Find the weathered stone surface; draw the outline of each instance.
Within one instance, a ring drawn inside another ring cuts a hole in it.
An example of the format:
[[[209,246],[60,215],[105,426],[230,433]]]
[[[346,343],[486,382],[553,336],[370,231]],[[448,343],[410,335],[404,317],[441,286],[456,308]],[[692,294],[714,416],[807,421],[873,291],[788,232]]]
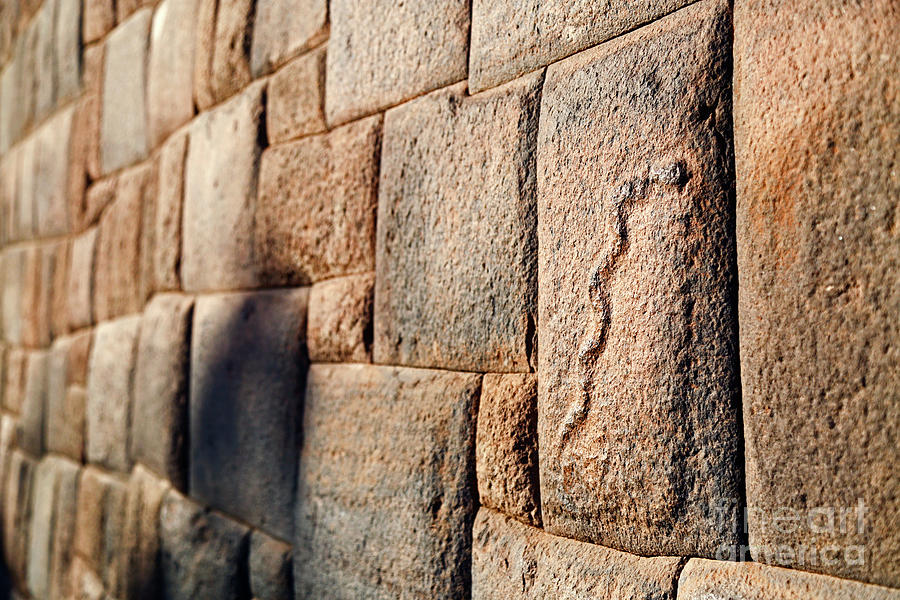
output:
[[[154,0],[116,0],[116,12],[117,22],[120,24],[127,19],[139,9],[144,6],[151,6],[154,4]]]
[[[56,478],[53,517],[53,529],[50,560],[51,570],[48,586],[48,598],[71,598],[71,579],[70,574],[74,557],[74,542],[77,513],[77,498],[80,475],[79,465],[71,461],[55,457],[47,460],[53,461]]]
[[[5,249],[2,254],[3,272],[2,305],[3,328],[2,326],[4,340],[13,345],[18,345],[22,342],[23,312],[23,302],[27,248],[23,247]]]
[[[730,134],[730,11],[727,3],[715,0],[695,4],[650,26],[550,67],[544,88],[538,147],[539,349],[539,433],[542,516],[547,531],[640,554],[714,556],[721,545],[737,543],[740,517],[734,505],[742,492],[735,296],[734,247],[730,207],[733,200]]]
[[[76,461],[81,461],[84,454],[84,439],[86,400],[86,393],[80,381],[78,386],[68,387],[79,366],[75,364],[78,359],[74,354],[81,352],[75,347],[84,343],[80,339],[86,337],[89,344],[90,335],[83,335],[78,338],[72,337],[55,340],[49,356],[46,422],[47,450],[67,456]]]
[[[473,536],[472,579],[472,598],[476,600],[498,598],[618,599],[675,599],[679,572],[683,559],[672,557],[645,558],[578,541],[554,536],[486,508],[480,508],[475,522]]]
[[[120,547],[126,558],[124,597],[134,600],[154,600],[160,597],[161,582],[160,539],[159,519],[162,502],[170,487],[167,481],[157,478],[138,464],[133,471],[128,483],[126,505],[124,538],[120,542]]]
[[[378,0],[364,4],[353,0],[333,0],[328,4],[331,27],[327,58],[326,97],[326,112],[330,125],[339,124],[402,102],[421,94],[466,78],[469,28],[469,3],[464,0],[448,0],[437,10],[429,0],[409,0],[401,4],[390,0]]]
[[[375,362],[452,369],[512,372],[529,370],[534,339],[537,267],[534,161],[541,77],[534,75],[481,95],[466,96],[464,84],[433,93],[387,112],[379,193],[374,356]]]
[[[83,80],[84,94],[82,98],[82,103],[76,123],[80,128],[73,136],[83,144],[84,159],[84,169],[92,180],[98,180],[102,175],[100,148],[100,135],[102,107],[103,70],[105,54],[105,44],[98,44],[83,49]]]
[[[18,125],[15,121],[16,113],[15,103],[18,71],[17,62],[13,59],[0,72],[0,153],[6,154],[18,136]],[[0,11],[7,7],[8,3],[0,4]],[[4,25],[0,18],[0,28]]]
[[[678,598],[684,600],[706,600],[712,598],[739,598],[743,600],[790,600],[797,598],[812,600],[895,600],[900,598],[900,590],[865,584],[853,581],[749,562],[714,561],[701,559],[691,559],[681,573],[678,584]]]
[[[195,59],[194,55],[196,22],[199,0],[165,0],[156,7],[151,28],[147,78],[147,100],[148,134],[151,147],[155,147],[163,141],[167,135],[189,120],[193,115],[193,82]]]
[[[692,0],[653,0],[636,4],[627,0],[613,0],[600,4],[587,0],[542,0],[508,1],[474,0],[472,6],[472,24],[469,83],[471,89],[475,92],[500,84],[638,27],[688,4]]]
[[[310,290],[307,336],[310,360],[314,362],[371,362],[373,292],[374,274],[368,273],[332,279],[313,285]]]
[[[154,201],[156,177],[152,164],[143,164],[123,172],[116,188],[116,198],[103,213],[100,220],[94,277],[94,308],[96,319],[102,321],[139,311],[143,304],[141,263],[142,259],[142,218],[145,205]]]
[[[70,576],[70,586],[75,598],[79,600],[109,600],[103,588],[103,584],[96,572],[93,571],[84,559],[76,555],[72,565]]]
[[[253,246],[254,208],[256,201],[257,172],[260,150],[259,139],[264,83],[258,83],[223,105],[197,119],[192,125],[186,163],[183,218],[182,282],[186,291],[253,287],[258,281],[258,266]]]
[[[233,0],[226,2],[219,2],[216,10],[215,29],[211,75],[212,90],[216,102],[220,102],[231,96],[251,82],[252,78],[250,67],[250,42],[255,0]]]
[[[49,244],[46,251],[52,264],[52,278],[49,284],[50,302],[49,333],[52,340],[69,332],[68,301],[67,295],[71,244],[71,239],[63,239],[53,243]]]
[[[44,451],[44,418],[46,406],[47,388],[47,375],[49,359],[48,352],[44,351],[34,351],[29,353],[27,361],[27,370],[21,415],[19,419],[18,438],[19,446],[33,457],[40,458]]]
[[[474,480],[475,413],[481,375],[357,365],[313,365],[309,371],[304,410],[303,445],[300,455],[295,545],[295,592],[297,598],[344,597],[389,598],[405,597],[468,598],[471,541],[468,534],[474,518],[477,502]]]
[[[153,283],[156,290],[170,290],[179,289],[181,285],[180,280],[182,211],[184,188],[184,170],[188,139],[186,132],[171,137],[161,148],[159,158],[155,221],[153,225],[155,242],[152,259]]]
[[[532,374],[486,374],[483,381],[478,414],[476,446],[476,469],[480,504],[497,510],[537,527],[541,525],[538,472],[537,418],[537,377]]]
[[[125,529],[126,485],[116,477],[91,467],[82,470],[79,485],[74,546],[76,551],[100,577],[104,586],[111,596],[119,595],[122,588],[125,559],[121,546]]]
[[[145,86],[146,76],[146,58],[152,10],[148,8],[137,12],[111,33],[105,43],[105,59],[103,83],[101,130],[101,163],[103,172],[107,173],[137,162],[146,156],[148,151],[148,140],[146,126]]]
[[[50,285],[52,281],[52,266],[51,253],[47,252],[44,246],[29,246],[26,252],[22,305],[22,343],[29,348],[46,347],[50,341]]]
[[[837,5],[808,1],[790,4],[791,19],[775,18],[788,5],[778,2],[740,2],[735,12],[735,125],[737,181],[737,221],[741,357],[746,445],[750,540],[754,559],[896,587],[900,586],[900,529],[895,525],[900,506],[900,472],[897,467],[900,336],[900,236],[897,213],[900,184],[895,167],[900,159],[900,63],[896,41],[900,15],[893,1],[872,2],[863,12],[846,12]],[[828,526],[827,513],[840,515],[849,510],[851,526]],[[773,518],[785,513],[800,519],[780,528]],[[793,550],[790,556],[774,557],[771,550],[784,546]],[[856,523],[857,507],[865,511],[862,524]],[[842,555],[832,561],[835,546]]]
[[[285,543],[270,537],[258,531],[254,531],[251,535],[249,557],[249,571],[251,594],[255,600],[286,600],[293,597],[291,547]]]
[[[57,1],[52,0],[43,3],[29,24],[27,35],[33,39],[29,57],[33,61],[28,67],[35,80],[35,123],[39,122],[55,108],[56,96],[56,79],[54,69],[54,42],[53,37],[54,17]]]
[[[37,173],[36,165],[37,147],[37,136],[31,136],[18,146],[18,162],[17,189],[12,240],[18,240],[29,239],[35,237],[35,205],[34,201],[35,181]]]
[[[67,309],[69,324],[72,329],[79,329],[88,326],[93,323],[93,298],[94,294],[93,275],[94,269],[98,228],[94,227],[73,238],[67,288]]]
[[[290,62],[273,75],[269,84],[267,110],[267,133],[271,144],[277,143],[301,136],[325,131],[326,127],[324,111],[325,60],[326,45],[315,50]]]
[[[56,7],[54,37],[54,65],[56,76],[56,101],[60,105],[76,96],[80,90],[81,78],[81,32],[82,0],[56,0]]]
[[[301,52],[314,46],[325,39],[328,33],[327,20],[327,0],[256,0],[256,9],[251,52],[251,68],[254,77],[258,77]]]
[[[5,380],[4,383],[3,406],[7,411],[17,415],[21,413],[24,396],[25,383],[27,379],[28,352],[20,348],[11,348],[7,355],[7,363],[4,373]]]
[[[225,294],[201,297],[196,302],[191,342],[190,395],[190,490],[192,495],[282,539],[291,538],[293,496],[296,478],[297,439],[295,431],[302,386],[307,289]]]
[[[378,160],[382,118],[377,116],[336,129],[330,133],[271,148],[264,153],[260,170],[260,190],[256,216],[256,254],[263,265],[265,281],[275,284],[305,284],[334,276],[371,271],[375,265],[375,215]]]
[[[97,222],[105,209],[115,200],[118,181],[118,176],[110,176],[95,182],[86,190],[85,199],[85,213],[84,217],[85,223],[90,224]]]
[[[18,171],[18,159],[15,150],[8,151],[4,149],[2,140],[0,140],[0,149],[2,149],[2,156],[0,156],[0,242],[6,244],[10,238],[16,199],[16,190]],[[0,120],[3,119],[4,103],[11,101],[11,96],[0,95]],[[0,121],[0,135],[1,137],[3,125]],[[4,80],[0,80],[0,86],[4,85]],[[0,94],[4,94],[2,88],[0,88]]]
[[[128,452],[128,422],[132,393],[132,380],[140,322],[140,316],[130,316],[98,325],[95,331],[91,353],[87,386],[86,455],[88,461],[100,464],[112,470],[127,471],[130,467]]]
[[[217,0],[199,0],[195,33],[193,93],[195,103],[200,110],[206,110],[215,103],[212,87],[212,65],[215,42],[215,17]]]
[[[174,600],[239,600],[250,596],[243,567],[247,553],[249,533],[247,528],[215,512],[209,511],[171,489],[163,500],[160,516],[161,576],[162,597]]]
[[[172,294],[154,296],[143,313],[134,382],[134,402],[131,415],[131,450],[133,460],[141,462],[173,483],[179,489],[186,490],[189,367],[191,322],[193,313],[193,298]]]
[[[26,580],[29,536],[31,523],[32,495],[32,481],[36,462],[19,450],[14,450],[10,459],[5,487],[4,503],[0,507],[2,511],[4,563],[8,568],[13,579],[24,589]]]
[[[5,494],[7,479],[11,458],[13,451],[17,445],[17,428],[15,420],[12,416],[4,413],[0,413],[0,499],[6,502]],[[0,507],[0,524],[4,524],[3,517],[3,507]]]
[[[84,43],[87,44],[98,40],[105,36],[115,25],[115,13],[113,0],[83,0],[83,8],[84,12],[82,22],[82,35]]]
[[[34,196],[35,232],[40,237],[60,235],[66,233],[69,227],[67,198],[69,154],[74,108],[70,107],[52,116],[35,134],[36,144],[35,166],[37,173],[34,182]]]

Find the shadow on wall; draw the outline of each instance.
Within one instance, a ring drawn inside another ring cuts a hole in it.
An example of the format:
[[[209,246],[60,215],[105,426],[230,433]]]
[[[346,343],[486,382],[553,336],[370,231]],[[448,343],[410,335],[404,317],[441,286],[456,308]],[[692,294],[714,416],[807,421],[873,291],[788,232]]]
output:
[[[0,559],[0,600],[9,600],[11,596],[12,585],[9,576],[8,570],[4,562]]]

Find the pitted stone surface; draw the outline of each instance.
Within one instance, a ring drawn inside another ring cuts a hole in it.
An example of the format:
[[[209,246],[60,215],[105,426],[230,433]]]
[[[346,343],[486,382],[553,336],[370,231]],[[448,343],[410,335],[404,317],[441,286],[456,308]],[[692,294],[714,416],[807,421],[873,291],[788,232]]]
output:
[[[369,273],[331,279],[314,285],[310,288],[309,315],[307,334],[310,360],[314,362],[371,362],[371,352],[373,317],[373,296],[374,274]]]
[[[79,329],[90,325],[93,321],[93,298],[94,294],[93,277],[93,272],[96,256],[96,245],[98,228],[94,227],[73,238],[67,290],[67,308],[69,324],[72,329]]]
[[[324,110],[325,60],[327,47],[324,45],[294,60],[276,72],[271,78],[268,90],[267,121],[267,132],[271,143],[277,143],[305,135],[324,132],[326,128]]]
[[[182,251],[182,226],[185,162],[189,138],[187,133],[179,133],[172,136],[162,147],[159,155],[157,193],[155,210],[154,231],[154,239],[153,254],[151,259],[152,283],[155,290],[174,290],[180,288],[180,270]]]
[[[168,482],[153,475],[139,464],[132,472],[128,482],[125,515],[124,535],[120,543],[126,561],[124,591],[124,597],[135,600],[154,600],[160,597],[161,580],[160,541],[160,513],[163,500],[170,487]]]
[[[534,162],[541,75],[535,75],[483,94],[467,96],[463,85],[440,90],[391,110],[386,115],[379,190],[374,362],[478,371],[528,371],[534,340],[537,265]]]
[[[259,531],[254,531],[251,535],[249,557],[249,573],[251,593],[256,600],[277,600],[293,598],[292,577],[291,546],[285,543],[270,537]]]
[[[538,429],[543,523],[549,532],[644,555],[716,555],[722,545],[738,544],[740,516],[733,505],[742,494],[735,293],[734,243],[731,218],[733,176],[730,137],[730,13],[727,2],[713,0],[697,3],[654,24],[550,67],[545,82],[538,143],[539,363]]]
[[[213,48],[211,76],[212,91],[216,101],[221,102],[246,86],[252,79],[249,56],[255,0],[230,0],[226,2],[218,2],[215,15],[215,34]]]
[[[468,598],[470,539],[466,533],[472,525],[477,503],[474,481],[475,413],[481,375],[386,367],[313,365],[308,375],[298,487],[295,550],[295,590],[297,598],[344,597],[389,598],[405,597]]]
[[[251,68],[254,77],[258,77],[301,52],[314,46],[326,38],[328,31],[328,9],[326,0],[256,0],[256,7],[251,54]]]

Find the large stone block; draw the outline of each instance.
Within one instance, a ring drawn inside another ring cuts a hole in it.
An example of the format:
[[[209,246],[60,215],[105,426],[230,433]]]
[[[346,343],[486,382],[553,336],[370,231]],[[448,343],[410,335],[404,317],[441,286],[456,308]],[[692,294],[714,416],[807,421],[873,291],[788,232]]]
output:
[[[201,116],[192,124],[186,162],[183,217],[182,282],[186,291],[245,288],[257,285],[259,265],[253,248],[254,207],[256,200],[256,188],[264,84],[260,82],[216,109]]]
[[[78,493],[74,545],[75,550],[80,557],[88,562],[90,569],[99,575],[105,588],[111,597],[121,596],[126,555],[122,552],[122,543],[125,531],[125,514],[127,495],[126,484],[119,478],[91,467],[82,470],[78,486]]]
[[[4,483],[4,501],[0,509],[2,513],[2,527],[4,562],[8,568],[13,580],[18,583],[23,590],[26,586],[27,565],[29,550],[29,537],[32,520],[32,484],[36,461],[19,450],[14,450],[10,458],[7,473],[7,479]]]
[[[39,237],[56,236],[66,233],[69,229],[68,201],[67,197],[69,156],[74,107],[70,107],[57,113],[35,132],[35,167],[39,175],[35,177],[34,196],[35,232]]]
[[[96,463],[113,470],[126,471],[132,466],[128,456],[128,423],[132,394],[133,374],[138,337],[141,320],[140,316],[130,316],[98,325],[95,331],[90,360],[87,387],[86,432],[86,457],[89,462]]]
[[[22,343],[23,316],[23,302],[26,262],[28,250],[25,246],[5,249],[2,254],[3,276],[2,301],[2,326],[4,340],[13,345],[18,345]]]
[[[152,10],[147,7],[134,14],[112,32],[106,40],[103,82],[101,129],[101,163],[103,172],[108,173],[141,160],[146,156],[149,148],[147,132],[145,95],[147,46]]]
[[[294,60],[276,72],[270,79],[266,117],[267,121],[267,132],[270,142],[274,144],[305,135],[326,131],[324,108],[325,61],[326,47],[325,45]]]
[[[126,504],[124,537],[120,542],[120,548],[125,557],[126,565],[124,572],[125,580],[123,596],[131,600],[154,600],[160,597],[161,582],[160,539],[160,512],[163,500],[170,487],[169,482],[158,478],[139,465],[132,472],[128,483]]]
[[[641,600],[646,599],[675,600],[679,574],[684,559],[675,557],[644,558],[598,546],[552,535],[521,523],[512,518],[485,508],[480,508],[473,529],[472,600],[503,598],[540,599],[547,598],[570,599],[604,599]]]
[[[736,505],[743,492],[737,345],[735,256],[732,219],[733,177],[730,125],[730,10],[727,2],[712,0],[693,5],[650,26],[549,67],[544,88],[538,145],[539,365],[538,429],[543,523],[550,532],[644,555],[716,555],[721,546],[739,542],[740,518]]]
[[[304,410],[303,445],[300,454],[295,545],[295,590],[297,598],[344,597],[386,598],[465,598],[469,596],[471,529],[477,504],[474,476],[475,413],[481,375],[358,365],[313,365],[309,372]]]
[[[12,233],[11,237],[13,241],[30,239],[35,237],[35,206],[34,195],[38,173],[36,165],[37,159],[37,136],[30,136],[20,143],[17,150],[18,158],[18,167],[15,212],[13,216]]]
[[[480,504],[536,526],[541,526],[538,471],[537,418],[537,377],[532,374],[486,374],[483,381],[478,414],[476,448],[476,469]]]
[[[379,193],[374,356],[375,362],[478,371],[528,371],[533,357],[537,274],[535,160],[541,76],[533,75],[482,95],[466,96],[464,84],[436,92],[388,111],[386,117]]]
[[[373,297],[374,273],[368,273],[332,279],[313,285],[310,290],[307,336],[310,360],[314,362],[371,362],[371,353],[373,318]]]
[[[156,295],[147,306],[143,314],[137,353],[131,419],[131,451],[133,460],[143,463],[155,472],[165,477],[179,489],[186,490],[187,468],[188,400],[191,320],[193,313],[193,298],[174,294]]]
[[[739,2],[735,11],[735,117],[740,330],[749,530],[754,560],[900,587],[900,531],[895,522],[900,509],[900,472],[897,468],[897,441],[900,436],[900,319],[900,232],[897,214],[900,183],[895,166],[900,158],[900,61],[896,41],[900,14],[894,1],[871,2],[864,11],[845,12],[839,5],[809,1],[790,4],[791,20],[775,17],[789,6],[785,2]],[[772,550],[788,546],[794,553],[779,558]],[[849,513],[850,525],[835,524],[835,517]],[[777,518],[798,517],[785,527]]]
[[[326,0],[256,0],[256,7],[251,54],[251,69],[254,77],[258,77],[301,52],[314,46],[326,38],[328,34],[327,18],[328,12]]]
[[[156,290],[175,290],[181,287],[180,279],[182,212],[184,189],[184,170],[188,139],[187,133],[180,133],[171,137],[161,148],[159,156],[156,205],[153,237],[155,241],[152,258],[153,285]]]
[[[155,147],[163,141],[167,135],[189,120],[193,115],[194,110],[193,95],[194,57],[196,22],[199,0],[165,0],[159,3],[154,14],[151,28],[149,57],[147,69],[147,98],[148,136],[151,147]]]
[[[59,338],[54,343],[50,351],[48,368],[46,422],[46,439],[48,451],[67,456],[80,463],[84,454],[84,441],[86,394],[82,382],[75,386],[70,387],[74,373],[79,367],[76,363],[76,347],[83,344],[84,337],[89,344],[90,334],[83,334],[78,337]]]
[[[80,475],[79,464],[65,459],[53,458],[56,473],[55,500],[53,515],[53,529],[50,561],[51,571],[48,587],[48,598],[72,598],[71,577],[72,565],[75,559],[74,546],[74,539],[77,522],[77,498]]]
[[[18,423],[18,435],[19,447],[38,459],[43,455],[45,448],[44,426],[47,401],[47,380],[49,360],[49,353],[45,351],[33,351],[28,354],[26,376],[21,414]]]
[[[401,3],[390,0],[378,0],[364,4],[353,0],[333,0],[328,4],[331,27],[327,59],[326,96],[326,113],[330,124],[339,124],[377,111],[466,78],[469,28],[469,3],[465,0],[447,0],[436,9],[434,3],[427,0],[411,0]]]
[[[883,587],[790,569],[768,566],[751,562],[734,562],[691,559],[681,573],[678,582],[678,599],[683,600],[707,600],[711,598],[739,598],[743,600],[792,600],[799,597],[808,600],[897,600],[900,596],[900,590]]]
[[[21,333],[23,345],[34,348],[48,346],[50,342],[50,297],[53,265],[52,254],[45,245],[27,246],[25,261],[24,281],[22,287],[22,318]]]
[[[381,133],[381,117],[376,116],[335,130],[329,133],[270,148],[264,153],[260,170],[260,189],[256,215],[255,254],[263,265],[265,281],[275,284],[305,284],[334,276],[371,271],[375,265],[375,208],[377,201],[378,156]]]
[[[35,84],[35,102],[34,111],[35,123],[39,122],[54,109],[56,101],[56,74],[54,70],[54,41],[53,37],[54,23],[54,16],[58,0],[50,0],[42,3],[40,9],[36,13],[28,25],[26,36],[32,39],[29,57],[33,62],[29,65]]]
[[[221,102],[246,86],[252,79],[250,68],[250,50],[255,0],[232,0],[227,2],[219,2],[216,9],[215,26],[215,34],[212,60],[211,81],[213,94],[216,102]]]
[[[254,293],[236,293],[201,297],[196,302],[191,340],[190,395],[190,495],[283,539],[290,539],[293,525],[292,508],[296,477],[297,438],[296,429],[302,390],[307,289],[297,289]]]
[[[212,65],[215,43],[215,19],[217,0],[199,0],[195,33],[193,92],[194,102],[202,112],[212,106],[215,102],[212,86]]]
[[[94,320],[93,302],[94,292],[93,276],[95,263],[98,228],[94,227],[73,238],[67,287],[67,309],[69,325],[73,330],[86,327],[92,324]]]
[[[215,512],[209,511],[171,489],[164,498],[160,512],[161,596],[171,600],[240,600],[249,597],[248,583],[244,567],[247,556],[249,529]]]
[[[293,597],[291,547],[285,543],[270,537],[258,531],[254,531],[251,537],[248,563],[249,571],[251,594],[256,600],[287,600]]]
[[[71,240],[67,238],[48,244],[45,250],[51,266],[52,276],[49,285],[50,300],[49,331],[52,340],[69,332],[68,301],[67,295],[71,244]]]
[[[60,105],[78,95],[81,83],[81,34],[82,0],[57,0],[54,35],[54,65],[56,76],[56,100]]]

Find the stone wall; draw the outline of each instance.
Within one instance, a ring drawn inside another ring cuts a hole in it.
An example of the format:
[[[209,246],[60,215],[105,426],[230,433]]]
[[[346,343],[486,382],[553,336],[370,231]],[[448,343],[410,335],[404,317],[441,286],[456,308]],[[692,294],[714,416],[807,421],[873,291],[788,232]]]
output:
[[[900,599],[900,45],[900,8],[893,0],[698,0],[440,0],[3,0],[0,4],[0,397],[0,572],[11,598],[37,600],[389,598]]]

